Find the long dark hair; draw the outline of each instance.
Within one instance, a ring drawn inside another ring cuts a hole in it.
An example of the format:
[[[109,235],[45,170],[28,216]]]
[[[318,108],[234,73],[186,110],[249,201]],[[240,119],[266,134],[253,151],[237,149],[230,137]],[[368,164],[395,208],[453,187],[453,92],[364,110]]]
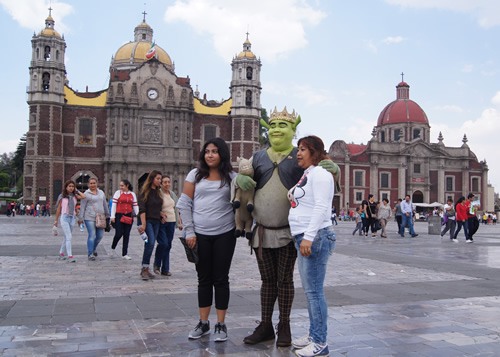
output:
[[[71,180],[69,180],[64,183],[64,188],[62,192],[62,197],[66,198],[69,197],[70,193],[68,192],[67,187],[71,184],[73,184],[75,188],[75,189],[72,194],[74,195],[76,191],[76,185],[75,181]]]
[[[209,168],[205,160],[205,151],[208,145],[212,144],[217,147],[220,158],[220,163],[218,167],[218,171],[221,179],[221,183],[220,187],[231,183],[231,179],[230,174],[233,170],[231,165],[229,148],[226,142],[221,138],[216,138],[206,141],[202,148],[199,155],[198,170],[195,177],[196,183],[199,183],[203,178],[207,178],[209,175]]]
[[[129,191],[133,191],[133,187],[130,182],[130,181],[126,179],[122,179],[121,182],[127,187]]]
[[[324,147],[323,141],[319,137],[312,135],[301,138],[298,142],[296,147],[302,145],[310,151],[311,155],[312,165],[318,165],[320,161],[328,157],[327,156]]]
[[[455,211],[457,210],[457,206],[462,203],[465,199],[464,195],[463,197],[462,195],[457,201],[455,204]]]
[[[144,202],[147,202],[149,195],[153,189],[151,188],[154,178],[158,175],[162,175],[160,171],[156,170],[152,170],[147,177],[141,189],[141,195]],[[155,189],[160,190],[160,186]]]

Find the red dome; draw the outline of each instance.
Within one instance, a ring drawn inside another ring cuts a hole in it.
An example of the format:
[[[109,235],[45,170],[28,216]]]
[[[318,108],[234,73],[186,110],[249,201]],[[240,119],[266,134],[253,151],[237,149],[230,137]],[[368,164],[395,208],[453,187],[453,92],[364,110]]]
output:
[[[389,124],[404,123],[418,123],[429,124],[428,119],[424,111],[418,104],[413,101],[409,99],[399,99],[390,103],[384,108],[380,114],[377,122],[377,126]]]

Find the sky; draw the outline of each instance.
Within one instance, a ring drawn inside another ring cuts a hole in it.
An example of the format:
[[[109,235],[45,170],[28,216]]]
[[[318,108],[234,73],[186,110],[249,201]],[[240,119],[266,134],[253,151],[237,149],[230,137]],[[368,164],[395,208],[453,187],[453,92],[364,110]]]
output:
[[[0,21],[5,53],[0,59],[3,81],[0,92],[2,102],[0,118],[0,153],[15,151],[20,137],[28,130],[28,110],[26,90],[28,85],[32,35],[42,30],[51,6],[56,30],[64,36],[67,45],[65,62],[70,87],[80,91],[97,91],[108,88],[110,62],[119,47],[132,40],[135,26],[141,22],[146,11],[146,21],[154,29],[154,41],[166,51],[174,61],[176,74],[181,77],[190,76],[192,87],[213,100],[228,100],[232,58],[242,50],[247,31],[253,52],[262,60],[261,84],[261,103],[269,112],[273,107],[295,109],[303,119],[298,128],[297,137],[311,134],[321,136],[327,149],[334,140],[366,144],[383,108],[396,98],[396,86],[402,79],[410,85],[410,98],[419,104],[427,114],[431,128],[431,142],[435,142],[442,131],[445,145],[459,148],[466,133],[469,146],[479,159],[488,161],[490,182],[500,192],[500,165],[498,140],[500,127],[500,0],[261,0],[245,1],[223,0],[110,0],[104,1],[48,0],[0,0]]]

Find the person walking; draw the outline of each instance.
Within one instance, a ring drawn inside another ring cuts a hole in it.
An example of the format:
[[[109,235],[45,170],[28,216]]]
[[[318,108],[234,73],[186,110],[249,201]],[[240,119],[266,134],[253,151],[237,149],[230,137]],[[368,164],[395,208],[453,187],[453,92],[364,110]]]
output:
[[[296,185],[289,190],[288,195],[291,205],[289,212],[289,218],[290,228],[298,255],[298,267],[303,288],[306,295],[310,325],[308,333],[303,337],[292,340],[292,346],[296,349],[295,354],[304,357],[328,355],[327,332],[328,308],[324,292],[324,283],[328,259],[334,249],[336,237],[330,217],[330,206],[334,193],[334,183],[332,175],[324,169],[318,166],[319,162],[325,158],[324,144],[321,139],[315,136],[306,136],[298,140],[297,162],[299,166],[305,170],[303,175]]]
[[[356,226],[352,234],[353,235],[355,235],[356,232],[359,231],[359,236],[362,236],[363,234],[363,224],[360,213],[361,211],[361,207],[357,207],[356,209],[355,216],[354,215],[355,219]]]
[[[389,204],[388,198],[384,198],[380,204],[379,203],[377,217],[380,223],[381,227],[381,237],[383,238],[387,238],[387,234],[386,229],[387,224],[392,215],[392,210]]]
[[[414,212],[413,205],[411,201],[410,195],[406,195],[405,200],[401,202],[402,219],[402,223],[399,232],[401,237],[404,237],[405,231],[405,227],[408,227],[411,235],[411,237],[416,237],[419,235],[415,233],[413,223],[413,218]]]
[[[477,211],[479,207],[475,201],[475,196],[473,193],[469,193],[467,197],[467,215],[468,235],[466,243],[473,243],[473,236],[477,231],[479,227],[479,221],[477,215]]]
[[[395,217],[398,227],[398,233],[400,232],[402,221],[402,216],[401,205],[402,199],[400,198],[398,198],[394,208],[394,213]]]
[[[88,233],[87,245],[88,261],[95,261],[98,255],[97,250],[98,245],[102,239],[104,234],[104,228],[96,227],[97,214],[104,214],[106,218],[110,217],[109,209],[104,192],[98,188],[98,182],[97,178],[90,178],[88,182],[89,187],[85,192],[85,198],[81,201],[78,224],[84,222]]]
[[[155,279],[155,275],[151,273],[149,267],[152,254],[154,249],[155,243],[158,240],[161,222],[161,213],[163,202],[163,196],[160,189],[162,174],[156,170],[152,170],[148,175],[141,189],[138,200],[139,210],[139,215],[138,230],[140,234],[146,233],[147,238],[144,242],[144,247],[142,261],[142,265],[140,275],[143,280]]]
[[[133,215],[137,216],[139,213],[139,209],[136,195],[133,191],[133,187],[129,181],[123,178],[119,185],[120,189],[115,192],[113,196],[111,210],[111,216],[110,220],[115,228],[115,233],[111,247],[113,256],[117,255],[115,250],[119,241],[123,236],[122,249],[122,258],[128,260],[132,259],[128,254],[128,248],[131,229],[133,225]]]
[[[167,175],[162,175],[161,189],[163,201],[161,215],[161,223],[158,238],[158,243],[156,249],[154,264],[154,273],[164,276],[171,276],[170,265],[170,253],[176,227],[182,230],[182,226],[176,205],[178,201],[177,195],[171,190],[171,178]]]
[[[59,253],[59,259],[65,260],[68,259],[68,262],[76,263],[76,258],[74,258],[72,251],[72,232],[75,222],[76,214],[75,209],[78,199],[85,199],[85,195],[76,189],[75,181],[69,180],[65,182],[63,191],[58,197],[56,204],[56,212],[54,226],[57,227],[58,221],[63,231],[63,238]]]
[[[338,225],[337,218],[336,220],[337,216],[337,211],[335,205],[333,205],[331,209],[331,218],[332,224]],[[344,216],[341,216],[341,220],[342,218]]]
[[[193,330],[189,332],[188,339],[198,339],[210,333],[209,317],[214,296],[217,319],[213,336],[215,342],[222,342],[227,340],[227,330],[225,319],[230,297],[229,278],[229,272],[236,244],[235,232],[235,220],[231,198],[230,185],[232,180],[236,175],[232,169],[229,148],[225,141],[220,138],[214,138],[203,145],[199,156],[198,167],[189,172],[185,180],[183,191],[178,206],[186,234],[186,242],[191,249],[197,247],[199,260],[196,266],[198,281],[198,297],[199,321]]]
[[[372,237],[376,237],[377,235],[376,223],[377,219],[378,206],[378,202],[375,201],[375,198],[373,194],[369,194],[365,209],[367,216],[368,220],[366,230],[366,236],[368,233],[368,227],[370,227],[372,235]]]
[[[461,196],[457,201],[455,205],[456,219],[456,228],[453,239],[456,243],[459,231],[460,232],[463,226],[466,241],[468,238],[469,233],[468,231],[467,210],[466,200],[464,196]]]
[[[450,239],[451,241],[456,242],[458,241],[454,238],[455,229],[456,225],[456,216],[455,209],[453,203],[453,199],[449,198],[443,208],[444,212],[443,213],[443,218],[446,218],[446,222],[445,227],[442,231],[441,233],[441,237],[443,237],[449,230]]]

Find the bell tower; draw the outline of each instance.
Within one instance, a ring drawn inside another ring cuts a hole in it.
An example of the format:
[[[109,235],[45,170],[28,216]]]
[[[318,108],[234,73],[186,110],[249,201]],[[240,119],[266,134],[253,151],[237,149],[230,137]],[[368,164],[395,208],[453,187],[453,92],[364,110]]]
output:
[[[53,172],[63,172],[63,136],[62,121],[64,101],[64,89],[66,77],[66,72],[64,60],[66,45],[64,38],[54,28],[55,22],[51,15],[52,8],[49,8],[49,14],[45,21],[45,26],[38,35],[34,34],[32,38],[32,57],[29,69],[29,86],[27,91],[28,97],[27,102],[29,106],[29,129],[27,134],[26,151],[24,166],[24,197],[25,203],[54,203],[62,188],[62,177],[54,177]]]
[[[243,44],[243,51],[233,58],[231,65],[232,69],[232,78],[230,86],[230,91],[232,100],[231,111],[231,116],[233,120],[232,140],[231,147],[232,161],[235,162],[237,156],[242,156],[248,159],[259,147],[259,121],[261,117],[261,106],[260,97],[262,88],[260,80],[261,62],[252,51],[247,31],[246,38]]]

